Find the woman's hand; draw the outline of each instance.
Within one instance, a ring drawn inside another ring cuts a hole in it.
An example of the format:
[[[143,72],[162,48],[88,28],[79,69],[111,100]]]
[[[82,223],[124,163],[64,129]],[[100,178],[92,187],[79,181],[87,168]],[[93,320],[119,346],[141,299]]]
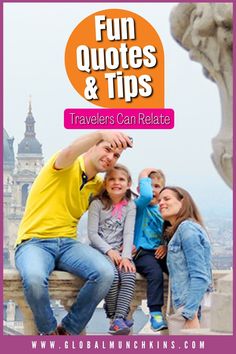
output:
[[[120,261],[119,266],[120,271],[123,268],[125,272],[135,272],[136,270],[136,269],[133,263],[127,258],[124,258]]]
[[[186,320],[184,327],[184,329],[193,329],[200,328],[200,324],[196,313],[195,316],[191,321],[190,319]]]
[[[155,258],[159,259],[163,259],[166,255],[167,251],[167,246],[163,245],[162,245],[158,247],[155,252]]]
[[[114,264],[119,265],[122,259],[122,257],[121,257],[119,252],[116,250],[110,249],[107,253],[107,254],[111,260],[112,260]]]

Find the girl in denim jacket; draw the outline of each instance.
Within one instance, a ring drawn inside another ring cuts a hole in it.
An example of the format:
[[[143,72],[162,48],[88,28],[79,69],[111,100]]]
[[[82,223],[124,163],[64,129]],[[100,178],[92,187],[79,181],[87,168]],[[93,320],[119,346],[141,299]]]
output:
[[[184,328],[199,328],[200,326],[198,314],[204,295],[210,288],[212,279],[211,274],[211,249],[209,239],[203,224],[201,217],[195,204],[188,192],[181,188],[177,187],[164,187],[159,194],[159,205],[161,214],[164,220],[163,232],[165,237],[168,241],[167,264],[170,278],[172,302],[175,313],[179,310],[185,321]]]

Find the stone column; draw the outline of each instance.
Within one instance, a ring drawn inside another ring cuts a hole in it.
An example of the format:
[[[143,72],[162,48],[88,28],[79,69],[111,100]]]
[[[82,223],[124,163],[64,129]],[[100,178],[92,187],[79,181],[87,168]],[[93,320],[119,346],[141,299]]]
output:
[[[18,304],[23,316],[24,332],[25,335],[37,335],[38,333],[34,320],[32,311],[31,310],[26,302],[24,298],[18,298],[17,301]]]
[[[14,322],[15,320],[15,311],[16,307],[15,303],[11,300],[9,300],[7,304],[6,317],[6,321],[10,322]]]
[[[217,288],[216,292],[212,294],[211,315],[211,326],[210,324],[211,331],[220,332],[233,333],[233,301],[232,297],[233,285],[233,280],[232,271],[224,277],[218,280]]]
[[[172,35],[183,48],[189,51],[190,58],[202,64],[205,76],[217,84],[221,101],[222,121],[219,133],[213,138],[212,142],[213,152],[211,157],[218,172],[227,185],[232,188],[232,172],[233,168],[232,145],[233,136],[232,123],[232,26],[233,8],[232,3],[184,3],[178,5],[172,10],[170,18],[171,28]]]

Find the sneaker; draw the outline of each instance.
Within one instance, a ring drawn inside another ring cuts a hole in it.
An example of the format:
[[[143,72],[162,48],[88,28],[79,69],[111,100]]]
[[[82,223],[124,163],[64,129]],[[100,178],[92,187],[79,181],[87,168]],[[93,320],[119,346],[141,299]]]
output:
[[[130,328],[133,326],[134,322],[133,320],[125,319],[124,320],[125,324]]]
[[[114,319],[110,327],[108,332],[111,334],[118,335],[125,335],[129,334],[130,330],[130,329],[126,324],[123,318],[118,318]]]
[[[168,328],[166,323],[163,318],[162,312],[152,312],[150,313],[151,317],[150,319],[151,325],[151,329],[154,331],[159,331]]]

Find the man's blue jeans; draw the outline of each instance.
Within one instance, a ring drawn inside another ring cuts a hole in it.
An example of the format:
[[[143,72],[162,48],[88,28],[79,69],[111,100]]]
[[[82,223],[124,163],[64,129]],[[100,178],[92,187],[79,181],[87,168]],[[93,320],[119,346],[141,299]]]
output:
[[[91,247],[69,238],[60,238],[40,239],[34,238],[24,242],[17,247],[15,254],[15,258],[16,266],[21,275],[25,296],[30,307],[33,313],[38,331],[43,334],[48,334],[54,332],[57,326],[57,323],[50,305],[48,286],[49,275],[54,269],[66,271],[82,278],[86,281],[78,294],[76,301],[72,306],[69,313],[63,318],[62,323],[63,327],[71,334],[79,334],[85,327],[92,316],[97,305],[106,295],[110,288],[114,278],[114,274],[112,266],[108,260],[100,253]]]

